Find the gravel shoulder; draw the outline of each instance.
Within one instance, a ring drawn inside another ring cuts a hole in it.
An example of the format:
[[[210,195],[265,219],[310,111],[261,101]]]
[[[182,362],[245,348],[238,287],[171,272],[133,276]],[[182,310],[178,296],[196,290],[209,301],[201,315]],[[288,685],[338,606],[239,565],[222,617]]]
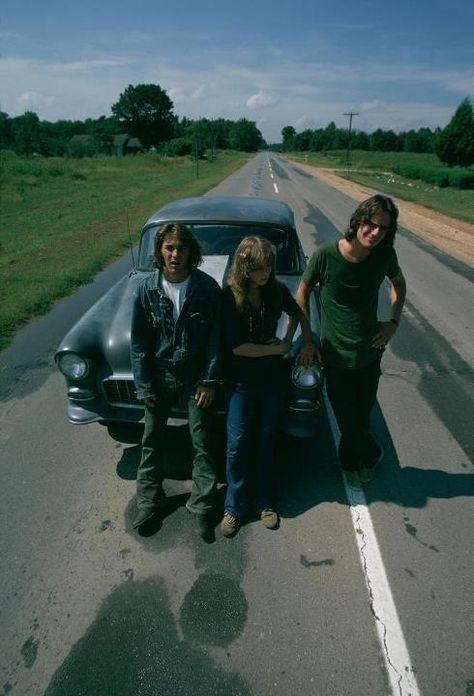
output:
[[[414,203],[394,198],[400,212],[399,219],[400,225],[444,252],[470,266],[474,268],[474,225],[441,214]],[[339,176],[332,170],[312,166],[293,161],[296,166],[349,196],[359,202],[374,194],[374,190],[357,183],[349,181]]]

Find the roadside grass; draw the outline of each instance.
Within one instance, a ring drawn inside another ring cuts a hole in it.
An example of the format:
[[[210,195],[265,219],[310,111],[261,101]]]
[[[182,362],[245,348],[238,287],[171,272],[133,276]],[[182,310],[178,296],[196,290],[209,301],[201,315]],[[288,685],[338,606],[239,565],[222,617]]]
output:
[[[326,154],[320,153],[284,153],[284,156],[295,161],[318,167],[331,168],[340,176],[399,199],[413,202],[454,218],[470,223],[474,223],[474,190],[463,190],[452,187],[440,188],[422,181],[405,178],[393,173],[392,168],[398,164],[410,164],[427,167],[440,167],[440,162],[436,155],[423,153],[371,152],[356,150],[350,152],[351,168],[346,167],[346,151],[331,151]]]
[[[105,157],[81,159],[21,159],[7,152],[0,152],[0,185],[1,189],[0,212],[1,227],[0,246],[0,350],[8,345],[16,329],[24,322],[47,311],[56,300],[70,294],[74,289],[87,282],[110,261],[124,253],[125,249],[136,243],[143,223],[157,209],[173,198],[202,195],[244,164],[249,154],[225,151],[220,153],[214,161],[199,161],[199,179],[196,175],[196,163],[187,157],[165,159],[155,154],[120,157]]]

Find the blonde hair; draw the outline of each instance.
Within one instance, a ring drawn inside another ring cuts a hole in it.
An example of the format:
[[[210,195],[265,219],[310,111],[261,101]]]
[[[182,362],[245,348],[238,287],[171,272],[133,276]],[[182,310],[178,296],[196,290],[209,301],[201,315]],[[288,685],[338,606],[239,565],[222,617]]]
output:
[[[267,239],[256,236],[249,236],[242,239],[235,252],[232,263],[227,283],[230,287],[238,309],[242,310],[250,288],[250,282],[249,275],[250,271],[269,266],[271,267],[271,273],[268,282],[262,290],[264,296],[270,291],[275,288],[275,277],[276,249]]]

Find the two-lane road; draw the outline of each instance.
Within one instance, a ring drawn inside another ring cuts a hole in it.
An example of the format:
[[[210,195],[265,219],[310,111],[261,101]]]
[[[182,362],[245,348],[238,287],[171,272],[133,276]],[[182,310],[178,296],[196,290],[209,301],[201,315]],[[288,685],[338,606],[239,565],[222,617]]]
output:
[[[198,694],[282,695],[298,692],[320,696],[379,696],[390,694],[437,696],[472,696],[474,685],[472,594],[473,493],[473,302],[472,270],[417,243],[402,231],[397,240],[398,255],[409,285],[409,298],[401,326],[385,357],[375,425],[387,455],[379,476],[360,496],[348,496],[336,464],[333,431],[324,417],[317,440],[283,442],[281,457],[281,528],[273,533],[252,522],[231,541],[218,536],[213,545],[201,543],[183,506],[188,480],[167,480],[168,494],[175,496],[176,510],[153,537],[142,538],[131,529],[139,446],[115,443],[99,425],[76,427],[65,422],[65,384],[52,365],[52,353],[69,323],[126,270],[127,260],[113,266],[75,297],[60,303],[54,312],[20,332],[12,347],[0,355],[1,490],[0,494],[2,623],[0,693],[26,696]],[[293,206],[304,250],[309,255],[318,243],[337,238],[355,207],[355,202],[269,153],[258,155],[211,193],[277,197]],[[176,435],[177,459],[185,457],[179,431]]]

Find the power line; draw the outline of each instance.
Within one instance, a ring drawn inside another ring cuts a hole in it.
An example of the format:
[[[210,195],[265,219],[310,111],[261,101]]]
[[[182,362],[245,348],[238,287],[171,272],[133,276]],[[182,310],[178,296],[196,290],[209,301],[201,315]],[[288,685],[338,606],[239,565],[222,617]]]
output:
[[[350,167],[350,152],[351,140],[352,126],[352,122],[353,116],[356,116],[360,114],[358,112],[354,112],[350,111],[352,112],[345,112],[344,114],[345,116],[349,116],[349,134],[347,147],[346,154],[346,166]]]

